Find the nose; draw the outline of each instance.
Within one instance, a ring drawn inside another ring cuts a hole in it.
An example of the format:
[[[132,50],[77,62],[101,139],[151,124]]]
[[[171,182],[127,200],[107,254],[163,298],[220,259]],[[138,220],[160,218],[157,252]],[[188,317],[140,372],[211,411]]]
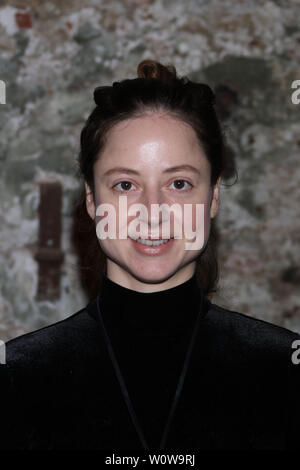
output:
[[[167,209],[168,205],[166,196],[163,193],[159,188],[148,188],[143,194],[139,203],[145,207],[146,211],[139,214],[139,219],[141,226],[140,230],[142,234],[145,230],[145,232],[152,236],[152,235],[161,237],[162,233],[162,227],[169,221],[169,217]]]

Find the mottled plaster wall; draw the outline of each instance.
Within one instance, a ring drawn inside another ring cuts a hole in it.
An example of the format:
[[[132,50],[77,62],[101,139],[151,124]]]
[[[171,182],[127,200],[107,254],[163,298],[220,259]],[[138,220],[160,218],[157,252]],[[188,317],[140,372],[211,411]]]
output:
[[[0,337],[4,340],[69,316],[88,302],[81,288],[76,268],[76,256],[70,240],[71,212],[79,187],[75,174],[75,164],[79,143],[79,135],[85,119],[93,107],[92,92],[95,86],[126,78],[135,77],[137,64],[143,59],[152,58],[175,65],[179,74],[208,83],[215,89],[225,88],[222,120],[231,154],[238,168],[239,180],[235,185],[221,188],[221,209],[218,219],[221,240],[219,250],[221,265],[220,291],[212,299],[220,305],[300,331],[300,190],[299,152],[300,148],[300,106],[291,102],[291,82],[300,78],[300,5],[298,0],[281,1],[199,0],[188,1],[168,0],[128,0],[44,1],[30,0],[26,2],[0,2],[0,78],[7,84],[7,105],[0,105],[0,218],[1,228],[0,251]],[[61,298],[54,302],[37,300],[37,263],[33,255],[38,239],[39,182],[44,178],[61,181],[63,188],[63,235],[62,246],[65,256],[61,274]]]

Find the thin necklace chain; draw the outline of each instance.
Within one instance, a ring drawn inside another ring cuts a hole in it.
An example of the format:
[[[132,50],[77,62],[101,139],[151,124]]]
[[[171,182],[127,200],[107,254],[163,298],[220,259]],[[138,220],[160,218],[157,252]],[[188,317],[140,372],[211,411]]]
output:
[[[131,419],[136,430],[142,445],[145,450],[150,450],[143,431],[139,423],[131,400],[129,396],[128,390],[120,369],[111,341],[104,323],[99,304],[100,300],[99,301],[100,293],[97,297],[97,306],[99,317],[104,334],[105,342],[117,377],[120,385],[121,390],[129,412]],[[191,355],[195,341],[201,316],[202,318],[203,293],[201,289],[201,296],[200,307],[195,324],[187,350],[183,367],[179,379],[172,404],[165,426],[159,448],[160,450],[164,449],[169,431],[171,422],[175,412],[182,390]]]

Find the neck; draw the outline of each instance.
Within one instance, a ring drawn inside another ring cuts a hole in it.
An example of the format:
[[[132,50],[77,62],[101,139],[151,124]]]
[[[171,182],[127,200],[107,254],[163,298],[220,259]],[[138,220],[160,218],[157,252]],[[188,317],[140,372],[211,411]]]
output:
[[[201,289],[199,283],[195,274],[188,280],[172,288],[154,292],[139,292],[122,286],[112,281],[104,273],[100,293],[100,307],[107,324],[126,335],[125,330],[133,328],[147,335],[149,334],[166,335],[176,333],[181,334],[184,328],[194,321],[195,317],[199,310],[201,297]]]

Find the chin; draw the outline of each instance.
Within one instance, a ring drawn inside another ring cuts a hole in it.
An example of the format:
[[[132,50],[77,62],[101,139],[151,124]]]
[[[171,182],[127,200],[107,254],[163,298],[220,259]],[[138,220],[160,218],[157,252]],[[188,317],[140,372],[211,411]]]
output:
[[[178,272],[178,267],[174,268],[164,266],[160,266],[154,267],[149,265],[149,267],[142,265],[139,269],[135,266],[131,269],[127,270],[133,277],[139,281],[144,283],[155,284],[159,284],[165,282],[173,276]]]

